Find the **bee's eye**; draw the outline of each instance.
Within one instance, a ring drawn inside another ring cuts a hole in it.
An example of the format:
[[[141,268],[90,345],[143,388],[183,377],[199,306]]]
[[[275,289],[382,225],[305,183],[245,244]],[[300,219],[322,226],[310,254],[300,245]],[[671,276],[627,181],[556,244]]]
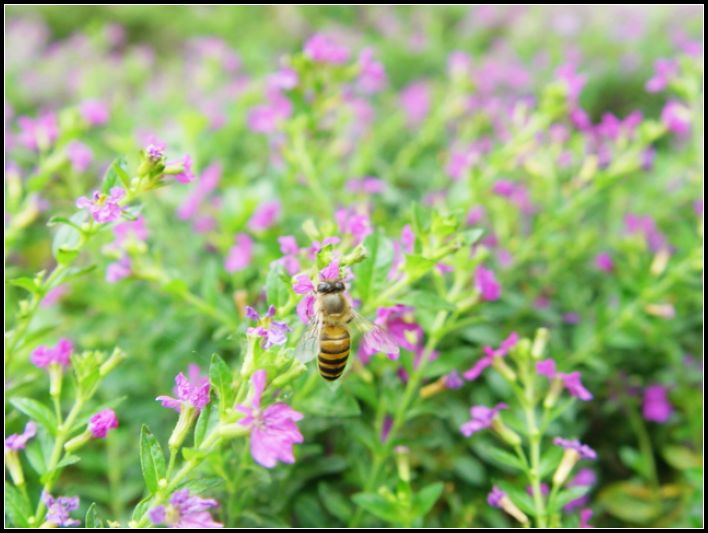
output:
[[[339,291],[343,291],[344,290],[344,286],[343,282],[339,281],[337,282],[336,282],[334,286],[335,290]]]
[[[317,292],[320,292],[325,293],[330,291],[332,286],[328,283],[319,283],[317,288]]]

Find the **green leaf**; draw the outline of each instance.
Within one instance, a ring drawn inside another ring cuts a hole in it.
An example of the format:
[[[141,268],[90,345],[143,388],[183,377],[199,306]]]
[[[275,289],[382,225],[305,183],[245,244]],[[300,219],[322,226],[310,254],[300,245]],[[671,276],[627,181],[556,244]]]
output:
[[[57,465],[57,469],[63,468],[70,465],[74,464],[80,461],[82,459],[78,456],[74,455],[66,455]]]
[[[96,510],[96,506],[95,502],[92,502],[88,509],[86,513],[84,527],[88,529],[97,528],[103,528],[103,522],[97,516]]]
[[[269,304],[273,305],[277,308],[281,308],[288,302],[291,293],[290,286],[290,277],[286,275],[282,265],[275,264],[268,272],[265,285],[267,300]]]
[[[140,459],[143,476],[147,489],[151,494],[155,494],[159,487],[159,481],[165,477],[166,471],[165,458],[161,447],[158,441],[150,431],[146,424],[141,427],[140,444]]]
[[[9,482],[5,482],[5,511],[10,520],[11,524],[17,527],[24,528],[28,528],[29,524],[27,518],[32,515],[29,502],[25,499],[17,488]]]
[[[112,188],[118,185],[120,181],[126,189],[130,186],[130,177],[127,171],[127,163],[124,157],[119,157],[113,161],[107,170],[104,176],[101,191],[105,194],[109,194]]]
[[[341,493],[325,482],[320,482],[318,485],[318,491],[321,502],[329,513],[343,522],[348,522],[352,514],[352,507],[349,499]]]
[[[403,270],[411,281],[414,281],[422,277],[433,269],[436,264],[435,260],[416,255],[406,255],[404,263]]]
[[[558,511],[570,502],[585,495],[592,488],[588,486],[577,486],[562,490],[557,496],[552,505],[549,506],[549,512],[552,513]]]
[[[81,231],[81,228],[75,222],[68,218],[64,216],[52,216],[47,222],[47,226],[52,227],[61,224],[68,225],[74,228],[79,231]]]
[[[625,522],[633,524],[649,524],[662,513],[662,507],[657,504],[653,491],[650,487],[630,481],[613,483],[603,488],[598,495],[597,500],[609,514]]]
[[[487,450],[487,457],[497,464],[519,470],[524,470],[524,466],[518,457],[508,452],[497,447],[495,447]]]
[[[545,453],[542,455],[539,467],[539,474],[542,479],[546,477],[558,467],[563,455],[563,449],[557,446],[554,446],[547,449]]]
[[[25,456],[32,467],[40,477],[44,475],[47,467],[45,457],[40,443],[38,440],[34,440],[29,442],[25,450]]]
[[[39,291],[35,279],[28,277],[21,277],[9,280],[10,284],[24,289],[33,294],[37,294]]]
[[[209,378],[211,385],[216,392],[219,399],[219,408],[222,413],[232,405],[235,397],[235,393],[233,385],[233,373],[231,369],[217,353],[212,354],[209,370]]]
[[[386,283],[386,279],[389,272],[393,258],[393,247],[391,241],[385,237],[378,231],[365,238],[364,245],[368,253],[367,258],[353,267],[356,280],[356,288],[362,300],[366,302],[370,300],[372,294]]]
[[[202,410],[199,415],[194,430],[194,447],[198,448],[206,436],[210,423],[212,411],[212,402],[209,402]]]
[[[423,517],[430,511],[442,493],[444,486],[442,482],[437,482],[427,486],[413,496],[413,512],[416,517]]]
[[[79,247],[82,241],[82,235],[80,230],[78,229],[86,219],[86,214],[83,210],[76,213],[69,219],[70,225],[68,223],[60,226],[56,233],[52,243],[52,254],[59,263],[63,265],[68,265],[75,259],[79,252]]]
[[[320,379],[314,391],[298,403],[297,409],[319,417],[351,417],[360,415],[361,411],[358,403],[352,395],[328,386],[329,384]]]
[[[56,434],[57,428],[57,422],[54,413],[48,407],[33,399],[29,398],[13,398],[10,401],[13,406],[47,429],[51,434]]]
[[[356,504],[375,516],[383,520],[392,524],[398,524],[403,521],[398,505],[394,502],[388,500],[379,494],[371,493],[358,493],[351,496]]]

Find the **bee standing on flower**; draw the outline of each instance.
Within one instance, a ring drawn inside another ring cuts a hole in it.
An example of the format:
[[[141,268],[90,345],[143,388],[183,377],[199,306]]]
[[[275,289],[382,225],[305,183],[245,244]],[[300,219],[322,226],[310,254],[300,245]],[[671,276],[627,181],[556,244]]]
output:
[[[334,381],[341,377],[346,367],[351,349],[350,327],[354,326],[364,333],[363,342],[376,351],[397,354],[399,350],[397,344],[387,332],[355,311],[346,293],[346,286],[340,275],[338,262],[334,261],[320,273],[321,281],[314,290],[314,305],[309,329],[303,336],[296,349],[295,355],[305,363],[317,356],[319,373],[325,380]]]

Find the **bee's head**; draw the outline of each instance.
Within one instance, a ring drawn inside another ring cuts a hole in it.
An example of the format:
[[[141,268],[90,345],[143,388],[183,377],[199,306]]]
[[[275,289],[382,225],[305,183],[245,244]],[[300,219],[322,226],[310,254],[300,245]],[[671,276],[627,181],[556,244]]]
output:
[[[320,282],[317,287],[317,292],[326,294],[331,293],[343,292],[345,289],[344,283],[340,280],[336,281],[328,282]]]

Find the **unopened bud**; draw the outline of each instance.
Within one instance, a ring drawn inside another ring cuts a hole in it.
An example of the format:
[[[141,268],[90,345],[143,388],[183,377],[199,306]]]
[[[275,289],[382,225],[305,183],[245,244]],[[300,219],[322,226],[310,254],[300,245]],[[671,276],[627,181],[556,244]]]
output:
[[[531,354],[534,359],[540,359],[543,357],[547,343],[549,339],[549,330],[546,328],[539,328],[536,333],[533,344],[531,350]]]
[[[567,479],[570,473],[581,457],[579,453],[574,449],[568,448],[565,451],[560,463],[553,476],[553,484],[557,486],[562,486]]]

